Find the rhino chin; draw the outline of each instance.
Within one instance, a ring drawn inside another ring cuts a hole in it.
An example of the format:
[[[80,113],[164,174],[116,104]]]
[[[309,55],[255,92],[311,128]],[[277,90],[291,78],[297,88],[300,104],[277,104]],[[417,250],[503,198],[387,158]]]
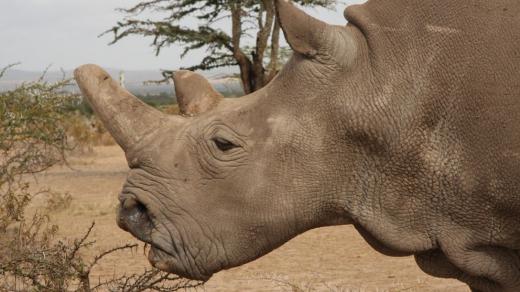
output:
[[[212,274],[208,275],[202,274],[196,271],[187,271],[173,256],[159,248],[154,246],[152,246],[149,251],[148,255],[148,259],[152,266],[162,271],[175,274],[188,279],[202,281],[206,281],[211,278]]]

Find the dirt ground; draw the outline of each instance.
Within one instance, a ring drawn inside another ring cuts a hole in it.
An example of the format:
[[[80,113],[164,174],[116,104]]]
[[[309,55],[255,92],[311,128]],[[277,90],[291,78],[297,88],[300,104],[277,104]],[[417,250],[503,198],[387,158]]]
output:
[[[377,253],[368,246],[351,226],[338,226],[318,229],[304,233],[273,252],[251,263],[215,274],[199,291],[402,291],[470,291],[465,286],[454,280],[437,279],[426,275],[416,266],[412,257],[398,258],[387,257]],[[85,232],[93,220],[97,222],[91,238],[96,240],[91,255],[121,244],[137,242],[129,234],[119,229],[115,222],[115,211],[118,193],[125,179],[127,168],[123,153],[118,146],[95,147],[94,153],[72,156],[69,160],[70,165],[56,167],[37,177],[37,186],[42,187],[49,187],[56,191],[70,193],[73,199],[70,208],[57,212],[54,218],[60,228],[60,235],[70,238],[76,238]],[[138,272],[149,266],[141,246],[138,250],[119,253],[104,260],[100,266],[93,271],[92,280],[108,277],[114,274]],[[298,286],[301,290],[296,289],[290,285]]]

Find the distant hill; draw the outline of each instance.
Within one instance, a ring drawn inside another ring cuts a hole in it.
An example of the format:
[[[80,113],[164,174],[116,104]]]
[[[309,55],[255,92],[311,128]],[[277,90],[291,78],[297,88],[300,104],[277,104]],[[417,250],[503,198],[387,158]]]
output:
[[[116,80],[119,80],[120,71],[124,71],[125,81],[125,87],[134,94],[142,97],[149,96],[169,96],[174,97],[174,90],[172,84],[143,84],[147,81],[160,80],[163,78],[159,70],[123,70],[107,68],[107,72]],[[202,72],[210,81],[217,90],[226,96],[241,96],[243,93],[239,79],[227,77],[227,75],[231,75],[233,71],[220,71],[216,71]],[[4,91],[13,89],[18,85],[24,82],[34,81],[41,77],[42,72],[19,70],[10,68],[0,80],[0,91]],[[44,75],[44,81],[53,82],[66,78],[72,78],[73,74],[71,69],[64,72],[53,70],[55,71],[49,71]],[[80,91],[75,85],[69,89],[74,92]]]

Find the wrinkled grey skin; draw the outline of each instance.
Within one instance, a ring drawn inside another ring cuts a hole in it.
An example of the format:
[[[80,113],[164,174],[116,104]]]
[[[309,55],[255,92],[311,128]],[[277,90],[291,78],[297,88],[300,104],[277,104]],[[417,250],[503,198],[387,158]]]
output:
[[[223,100],[198,74],[182,71],[175,75],[176,94],[181,97],[181,116],[167,116],[146,106],[117,85],[106,72],[94,65],[84,65],[76,70],[75,76],[84,94],[126,154],[131,169],[120,196],[119,226],[152,246],[148,259],[158,268],[192,278],[205,280],[217,271],[249,262],[271,251],[298,234],[316,227],[339,224],[353,224],[374,249],[391,256],[414,255],[420,268],[434,276],[456,278],[466,283],[475,291],[520,291],[520,4],[512,0],[486,1],[453,1],[371,0],[366,4],[347,8],[345,14],[350,23],[346,27],[328,25],[305,14],[288,2],[281,0],[276,3],[280,23],[295,54],[279,75],[263,89],[243,98]]]

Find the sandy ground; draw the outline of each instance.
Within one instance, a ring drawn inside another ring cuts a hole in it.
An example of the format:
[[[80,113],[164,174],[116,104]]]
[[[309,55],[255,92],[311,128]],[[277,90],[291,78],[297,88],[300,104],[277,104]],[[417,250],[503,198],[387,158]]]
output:
[[[426,275],[416,266],[412,257],[398,258],[387,257],[377,253],[368,246],[351,226],[337,226],[308,231],[267,255],[251,263],[216,274],[203,287],[196,290],[203,291],[300,291],[290,286],[295,284],[303,291],[470,291],[465,286],[454,280],[437,279]],[[123,153],[118,146],[95,147],[92,154],[70,157],[70,167],[56,167],[37,177],[37,186],[42,187],[49,187],[56,191],[70,193],[73,199],[70,208],[56,213],[54,219],[60,227],[60,235],[73,239],[83,233],[93,221],[97,222],[91,238],[97,241],[90,253],[91,255],[118,245],[137,242],[129,234],[119,229],[115,222],[115,210],[117,203],[117,195],[125,179],[127,168]],[[92,273],[92,281],[101,278],[109,277],[115,273],[132,273],[141,271],[149,265],[141,247],[137,250],[120,253],[105,259]]]

